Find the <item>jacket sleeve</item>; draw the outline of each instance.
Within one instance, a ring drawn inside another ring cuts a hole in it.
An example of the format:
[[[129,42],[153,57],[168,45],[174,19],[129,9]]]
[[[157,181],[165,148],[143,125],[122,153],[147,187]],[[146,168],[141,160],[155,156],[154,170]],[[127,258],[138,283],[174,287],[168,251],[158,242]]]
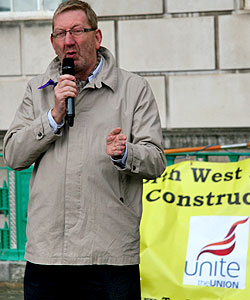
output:
[[[10,126],[4,138],[3,152],[4,156],[4,160],[7,165],[16,170],[19,170],[27,168],[35,162],[50,146],[52,142],[56,140],[59,137],[53,133],[49,124],[47,111],[42,111],[39,115],[35,115],[31,88],[29,84],[28,85],[23,100],[16,113],[15,117]]]
[[[162,143],[162,132],[158,110],[156,102],[148,82],[144,79],[140,77],[140,81],[134,83],[137,85],[135,94],[137,98],[135,101],[133,116],[133,120],[131,128],[131,133],[127,132],[128,141],[127,142],[128,155],[125,168],[120,170],[131,175],[136,175],[146,179],[152,179],[160,176],[164,171],[166,167],[166,160]]]

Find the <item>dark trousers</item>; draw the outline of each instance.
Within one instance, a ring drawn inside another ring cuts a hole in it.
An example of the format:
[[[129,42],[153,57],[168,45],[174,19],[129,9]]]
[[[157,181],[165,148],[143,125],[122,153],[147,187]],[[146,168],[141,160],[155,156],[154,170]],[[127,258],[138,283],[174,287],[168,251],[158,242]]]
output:
[[[139,265],[120,266],[100,265],[76,266],[40,265],[27,262],[25,271],[24,282],[24,300],[108,300],[141,300],[140,287]]]

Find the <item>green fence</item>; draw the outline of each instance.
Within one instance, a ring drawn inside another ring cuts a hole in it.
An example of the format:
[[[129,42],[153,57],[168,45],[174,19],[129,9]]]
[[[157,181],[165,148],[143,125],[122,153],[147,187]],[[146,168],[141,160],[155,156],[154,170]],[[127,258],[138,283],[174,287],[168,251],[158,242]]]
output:
[[[0,167],[0,193],[0,260],[24,260],[24,252],[26,240],[26,236],[25,231],[27,219],[27,208],[29,196],[29,182],[33,168],[31,167],[22,171],[15,171],[7,167]],[[239,153],[231,152],[197,152],[193,153],[184,153],[168,154],[166,155],[167,161],[167,165],[171,165],[180,160],[192,159],[206,161],[214,160],[213,158],[219,159],[219,157],[223,157],[222,160],[228,159],[226,160],[233,162],[250,157],[250,153],[246,152]],[[0,153],[0,159],[2,156]]]
[[[7,167],[0,167],[0,238],[0,260],[24,260],[24,252],[26,240],[27,205],[28,205],[29,193],[29,182],[33,168],[31,167],[25,170],[17,172]],[[2,156],[0,153],[0,159]]]

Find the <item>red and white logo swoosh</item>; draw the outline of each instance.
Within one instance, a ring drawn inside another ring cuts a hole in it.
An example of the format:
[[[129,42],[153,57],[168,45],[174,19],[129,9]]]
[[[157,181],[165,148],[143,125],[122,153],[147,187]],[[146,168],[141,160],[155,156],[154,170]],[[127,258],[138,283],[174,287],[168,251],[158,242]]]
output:
[[[235,230],[238,225],[246,223],[248,221],[249,217],[245,219],[235,222],[231,227],[229,231],[225,237],[222,241],[209,244],[203,247],[197,257],[197,261],[201,255],[205,253],[210,253],[219,256],[224,256],[228,255],[233,252],[234,249],[236,244],[236,239]]]

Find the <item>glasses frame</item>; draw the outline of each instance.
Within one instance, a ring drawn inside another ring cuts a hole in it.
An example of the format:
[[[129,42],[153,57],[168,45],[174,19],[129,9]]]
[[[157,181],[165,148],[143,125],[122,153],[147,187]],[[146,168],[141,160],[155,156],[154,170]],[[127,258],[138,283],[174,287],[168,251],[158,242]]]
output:
[[[61,30],[59,31],[64,32],[64,36],[60,38],[58,38],[58,35],[57,37],[56,32],[52,32],[51,35],[54,39],[56,39],[63,40],[66,36],[67,32],[69,32],[71,36],[73,36],[74,38],[73,31],[77,28],[73,27],[72,29],[68,30]],[[82,33],[87,32],[95,31],[98,29],[96,28],[81,28],[82,32]]]

